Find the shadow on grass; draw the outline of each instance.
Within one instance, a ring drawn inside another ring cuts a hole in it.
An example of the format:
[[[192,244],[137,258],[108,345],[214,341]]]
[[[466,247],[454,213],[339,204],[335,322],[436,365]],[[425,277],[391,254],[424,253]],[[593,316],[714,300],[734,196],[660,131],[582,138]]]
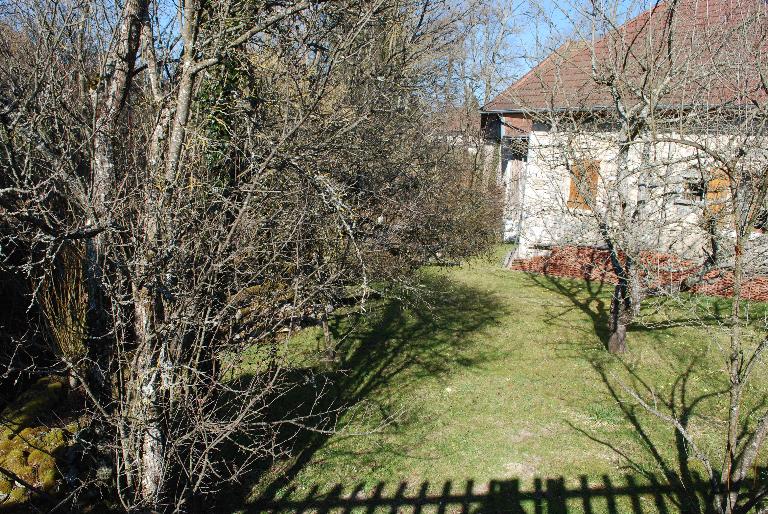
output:
[[[675,375],[667,394],[661,394],[622,357],[581,349],[580,356],[587,359],[600,378],[609,396],[620,409],[623,416],[661,474],[650,473],[644,465],[615,443],[601,438],[571,423],[572,428],[591,440],[608,448],[617,454],[640,476],[652,484],[665,484],[668,498],[678,512],[713,513],[712,498],[719,485],[690,468],[691,451],[684,437],[673,425],[653,416],[632,395],[651,397],[656,408],[677,421],[686,432],[694,416],[707,417],[712,406],[706,403],[719,397],[727,397],[729,391],[726,383],[718,383],[714,391],[696,395],[691,393],[690,387],[695,371],[702,366],[707,350],[696,351],[685,345],[671,345],[666,341],[660,354],[669,361],[668,367],[673,370],[684,370]],[[533,283],[569,299],[570,304],[564,310],[551,314],[546,323],[553,324],[574,308],[591,319],[595,333],[603,344],[607,343],[610,296],[613,286],[599,282],[581,281],[528,273]],[[699,297],[691,295],[695,309],[703,309],[703,315],[681,313],[666,322],[667,327],[691,324],[703,329],[721,326],[730,309],[730,299]],[[659,441],[654,441],[653,435],[665,422],[674,433],[674,452],[670,455]],[[636,323],[630,330],[635,333],[644,332],[661,344],[664,330]],[[617,364],[629,380],[627,385],[608,369]],[[753,411],[760,410],[767,401],[764,395]],[[652,298],[661,305],[673,300],[666,298]],[[759,481],[762,471],[755,470],[752,480]],[[756,312],[761,312],[765,305],[755,305]],[[679,304],[672,304],[671,309],[679,308]],[[748,430],[745,420],[742,432]],[[649,416],[652,421],[642,422]],[[743,484],[748,491],[749,485]]]
[[[633,394],[653,398],[653,407],[676,420],[685,432],[692,432],[690,425],[694,416],[707,417],[711,415],[711,406],[705,402],[721,397],[727,398],[729,390],[725,384],[718,390],[697,395],[691,394],[689,386],[695,380],[693,372],[700,364],[701,357],[693,356],[685,370],[677,375],[666,394],[660,394],[628,364],[617,358],[630,380],[627,385],[615,376],[607,372],[603,362],[595,361],[591,362],[613,400],[620,408],[624,417],[630,424],[635,434],[662,474],[660,478],[669,486],[672,493],[669,498],[679,512],[714,514],[713,501],[715,493],[723,491],[717,477],[703,476],[689,464],[696,459],[683,434],[669,423],[655,417],[632,398]],[[759,502],[765,500],[764,484],[768,476],[766,469],[755,467],[744,483],[732,486],[743,491],[735,512],[751,512]],[[583,429],[570,424],[576,431],[611,450],[622,457],[635,472],[652,482],[657,479],[654,474],[647,471],[647,467],[635,460],[618,445],[589,433]],[[674,456],[665,456],[663,443],[655,441],[652,434],[660,423],[674,432]],[[757,406],[753,406],[753,411],[764,408],[766,400],[764,396]],[[741,427],[742,434],[749,429],[747,416]],[[726,434],[721,430],[721,438],[724,444]]]
[[[297,494],[295,490],[288,489],[278,498],[262,499],[247,512],[296,513],[363,512],[367,513],[382,512],[420,512],[503,513],[516,514],[531,513],[566,514],[570,512],[622,514],[693,512],[680,507],[675,498],[681,495],[677,485],[664,485],[655,477],[640,477],[626,474],[615,478],[604,475],[599,479],[590,479],[584,475],[578,477],[578,485],[568,486],[564,478],[535,478],[531,489],[523,489],[519,479],[494,480],[481,485],[470,479],[456,483],[449,480],[435,485],[425,481],[412,483],[405,482],[379,483],[367,492],[364,484],[351,485],[338,484],[322,494],[316,486],[305,494]],[[704,494],[708,484],[697,482],[687,485],[686,495]]]
[[[647,466],[637,460],[615,443],[599,437],[569,422],[572,428],[591,440],[608,448],[618,455],[637,473],[653,483],[667,483],[671,491],[670,500],[677,510],[683,512],[708,513],[712,512],[712,502],[715,484],[711,483],[690,467],[689,460],[690,449],[679,431],[675,430],[674,453],[672,457],[666,456],[660,443],[654,440],[649,422],[643,423],[641,414],[649,415],[644,408],[627,397],[628,387],[640,394],[647,394],[652,391],[651,386],[624,362],[620,362],[633,381],[631,385],[625,385],[608,373],[602,362],[592,361],[592,366],[599,375],[610,396],[619,408],[645,450],[661,473],[660,477],[647,471]],[[697,362],[695,357],[685,370],[677,376],[670,391],[665,398],[653,393],[658,402],[656,406],[677,420],[686,431],[695,412],[707,400],[727,393],[727,389],[691,397],[688,391],[688,385]],[[656,426],[665,423],[659,419],[653,418]]]
[[[594,333],[599,339],[603,346],[606,347],[610,336],[609,327],[610,304],[613,285],[598,281],[581,281],[573,279],[566,279],[540,274],[526,273],[530,280],[539,287],[558,294],[566,298],[571,302],[571,306],[566,306],[558,312],[551,313],[544,323],[553,324],[559,319],[575,309],[587,316],[592,322]]]
[[[653,334],[659,329],[683,326],[715,327],[725,324],[730,313],[731,299],[684,293],[677,296],[649,296],[643,302],[643,321],[637,319],[630,327],[631,334],[643,332]],[[615,285],[610,283],[559,277],[533,273],[525,273],[532,283],[546,290],[560,295],[569,301],[570,305],[557,312],[553,312],[544,322],[553,324],[573,310],[577,310],[584,314],[591,320],[594,333],[605,347],[610,336],[609,329],[611,296]],[[750,318],[760,320],[765,316],[767,305],[750,302],[749,307]],[[668,316],[655,320],[662,311]],[[684,310],[683,303],[689,308]]]
[[[313,428],[322,430],[289,427],[277,437],[291,441],[292,455],[288,466],[271,479],[265,478],[269,470],[265,468],[249,479],[250,484],[258,483],[261,498],[272,498],[290,483],[335,432],[336,421],[346,422],[345,416],[353,415],[352,409],[364,402],[386,426],[400,429],[397,419],[387,398],[380,398],[382,392],[405,391],[429,377],[439,378],[456,369],[481,366],[495,356],[473,338],[473,334],[495,324],[507,313],[502,303],[486,292],[462,285],[441,276],[426,276],[426,287],[419,302],[408,306],[399,301],[380,301],[368,315],[335,316],[330,321],[330,329],[337,343],[336,351],[338,359],[334,369],[329,369],[320,362],[315,369],[291,369],[296,385],[280,399],[271,415],[276,419],[306,416],[310,411],[334,414],[322,421],[319,415]],[[238,491],[227,491],[224,503],[231,505],[245,505],[251,492],[242,489]],[[401,451],[408,452],[408,448],[399,448],[371,446],[365,453]]]

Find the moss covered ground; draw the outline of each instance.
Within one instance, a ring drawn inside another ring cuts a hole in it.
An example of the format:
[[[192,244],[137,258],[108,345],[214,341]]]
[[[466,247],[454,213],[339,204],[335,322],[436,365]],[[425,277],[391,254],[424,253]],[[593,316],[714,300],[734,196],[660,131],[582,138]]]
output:
[[[67,444],[66,430],[53,424],[55,411],[59,410],[64,400],[64,387],[61,381],[50,378],[43,378],[34,384],[17,398],[0,413],[0,467],[8,473],[0,473],[0,510],[20,510],[29,499],[31,492],[29,486],[46,493],[54,493],[58,487],[61,476],[58,462]]]

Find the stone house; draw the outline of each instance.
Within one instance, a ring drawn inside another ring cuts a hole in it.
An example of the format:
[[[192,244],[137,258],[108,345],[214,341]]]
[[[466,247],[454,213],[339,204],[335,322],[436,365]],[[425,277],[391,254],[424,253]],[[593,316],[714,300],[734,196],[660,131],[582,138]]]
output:
[[[730,71],[722,73],[724,63],[738,70],[758,68],[752,60],[765,55],[765,39],[761,39],[754,52],[734,58],[739,49],[728,48],[729,44],[745,46],[727,30],[744,26],[745,20],[756,19],[765,26],[765,3],[746,0],[683,0],[677,5],[672,24],[669,5],[660,4],[590,42],[569,40],[481,109],[481,123],[487,140],[498,145],[500,173],[505,189],[504,239],[518,243],[515,258],[527,258],[548,253],[552,247],[566,245],[601,247],[604,243],[602,218],[614,216],[617,202],[630,202],[635,210],[631,222],[617,227],[633,240],[627,244],[690,258],[700,258],[711,235],[705,221],[726,202],[731,182],[710,156],[691,144],[680,144],[674,140],[705,141],[709,147],[728,149],[738,128],[728,114],[747,100],[765,106],[765,91],[761,91],[753,70],[747,81],[750,98],[735,98],[735,91],[745,91],[743,75]],[[637,137],[625,152],[619,151],[626,136],[617,110],[641,104],[647,91],[653,92],[656,112],[704,113],[698,126],[654,128],[653,135]],[[752,139],[749,150],[763,163],[768,157],[762,135]],[[615,77],[617,66],[622,66],[622,87],[609,84],[607,77]],[[658,55],[672,47],[673,36],[676,44],[663,65],[658,65]],[[714,40],[724,42],[720,51],[700,50]],[[714,66],[721,72],[714,74],[708,69]],[[661,71],[649,74],[655,64]],[[626,97],[617,102],[619,92]]]

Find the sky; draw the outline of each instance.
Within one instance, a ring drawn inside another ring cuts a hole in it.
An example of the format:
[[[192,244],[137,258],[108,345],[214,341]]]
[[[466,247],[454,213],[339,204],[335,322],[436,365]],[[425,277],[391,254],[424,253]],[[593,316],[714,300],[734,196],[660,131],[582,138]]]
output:
[[[615,13],[615,21],[620,24],[652,6],[655,0],[594,0],[594,4],[589,0],[518,0],[513,4],[513,0],[487,0],[500,8],[513,8],[515,13],[511,21],[515,26],[514,32],[508,37],[507,44],[509,49],[507,61],[500,64],[494,89],[498,93],[528,71],[568,39],[578,39],[589,37],[592,31],[585,15],[596,5],[605,10]]]

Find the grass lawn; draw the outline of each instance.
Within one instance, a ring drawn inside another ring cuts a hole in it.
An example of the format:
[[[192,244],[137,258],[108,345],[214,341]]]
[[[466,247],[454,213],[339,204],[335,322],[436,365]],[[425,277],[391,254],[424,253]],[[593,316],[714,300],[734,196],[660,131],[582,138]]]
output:
[[[707,450],[717,457],[721,441],[712,435],[722,428],[722,412],[727,401],[720,344],[728,341],[719,324],[729,311],[728,301],[699,297],[682,304],[661,300],[649,301],[641,318],[646,326],[637,325],[628,335],[629,352],[622,360],[609,357],[603,348],[611,287],[502,270],[499,265],[506,247],[492,257],[447,270],[428,269],[424,275],[434,290],[431,308],[404,308],[394,302],[376,304],[366,318],[335,317],[332,328],[344,356],[332,392],[351,406],[343,411],[337,433],[297,440],[295,457],[282,462],[243,495],[244,502],[271,496],[275,503],[252,503],[242,511],[393,512],[577,512],[642,513],[690,511],[697,501],[699,463],[686,459],[686,446],[674,432],[638,406],[625,392],[624,386],[656,391],[658,406],[681,417]],[[322,332],[310,328],[288,343],[297,349],[316,348]],[[766,401],[765,364],[749,394],[752,401]],[[753,305],[754,318],[758,324],[766,306]],[[686,326],[695,316],[698,326]]]

